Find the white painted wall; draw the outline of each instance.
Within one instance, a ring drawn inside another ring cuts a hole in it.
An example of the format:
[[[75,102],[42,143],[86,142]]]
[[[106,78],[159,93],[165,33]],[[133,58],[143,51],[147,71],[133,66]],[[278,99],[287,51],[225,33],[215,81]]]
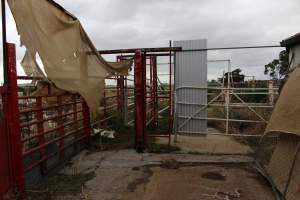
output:
[[[293,69],[300,65],[300,44],[299,44],[295,46],[290,49],[289,58],[289,59],[291,63],[292,56],[294,53],[294,58],[291,64],[291,69]]]

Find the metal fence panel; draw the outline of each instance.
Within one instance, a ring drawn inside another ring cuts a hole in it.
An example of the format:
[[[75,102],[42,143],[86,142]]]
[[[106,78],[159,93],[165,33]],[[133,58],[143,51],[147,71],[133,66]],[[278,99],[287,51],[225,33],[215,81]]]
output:
[[[177,133],[194,134],[207,134],[207,109],[203,105],[207,104],[207,51],[197,51],[193,52],[176,52],[175,57],[175,118],[174,128]],[[203,39],[201,40],[197,40],[175,41],[174,44],[175,47],[182,47],[183,50],[200,49],[207,49],[207,40]]]

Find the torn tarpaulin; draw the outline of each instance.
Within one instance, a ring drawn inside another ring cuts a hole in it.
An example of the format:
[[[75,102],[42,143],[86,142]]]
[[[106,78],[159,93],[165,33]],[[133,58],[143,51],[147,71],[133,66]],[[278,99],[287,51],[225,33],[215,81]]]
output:
[[[76,92],[83,96],[89,106],[94,117],[97,113],[98,108],[104,89],[104,79],[109,76],[119,73],[123,73],[129,69],[132,64],[131,60],[120,63],[115,63],[107,62],[101,57],[84,30],[78,19],[69,13],[52,0],[8,0],[8,3],[16,22],[17,28],[21,38],[21,42],[27,49],[29,56],[30,54],[33,59],[38,52],[44,67],[47,78],[53,82],[57,87],[70,92]]]

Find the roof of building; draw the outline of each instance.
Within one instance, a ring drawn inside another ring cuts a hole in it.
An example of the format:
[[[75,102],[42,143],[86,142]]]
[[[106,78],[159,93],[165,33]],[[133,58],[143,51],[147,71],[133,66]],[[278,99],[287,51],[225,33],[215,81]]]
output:
[[[284,40],[280,43],[282,45],[280,46],[286,47],[290,47],[295,45],[300,44],[300,33],[298,33]]]

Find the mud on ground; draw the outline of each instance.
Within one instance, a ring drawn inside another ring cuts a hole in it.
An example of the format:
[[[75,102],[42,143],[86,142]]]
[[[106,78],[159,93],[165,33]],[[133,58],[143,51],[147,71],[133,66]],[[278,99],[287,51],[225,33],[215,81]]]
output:
[[[258,200],[260,199],[265,200],[274,199],[271,191],[264,179],[248,165],[253,161],[251,157],[236,155],[219,155],[215,156],[211,155],[202,155],[180,154],[173,153],[169,154],[154,154],[148,153],[142,154],[138,154],[133,150],[124,149],[116,151],[92,152],[85,151],[71,160],[57,175],[49,179],[48,191],[36,191],[30,194],[31,199],[45,199],[54,200],[58,199],[91,200],[181,200],[185,199],[196,200]]]

